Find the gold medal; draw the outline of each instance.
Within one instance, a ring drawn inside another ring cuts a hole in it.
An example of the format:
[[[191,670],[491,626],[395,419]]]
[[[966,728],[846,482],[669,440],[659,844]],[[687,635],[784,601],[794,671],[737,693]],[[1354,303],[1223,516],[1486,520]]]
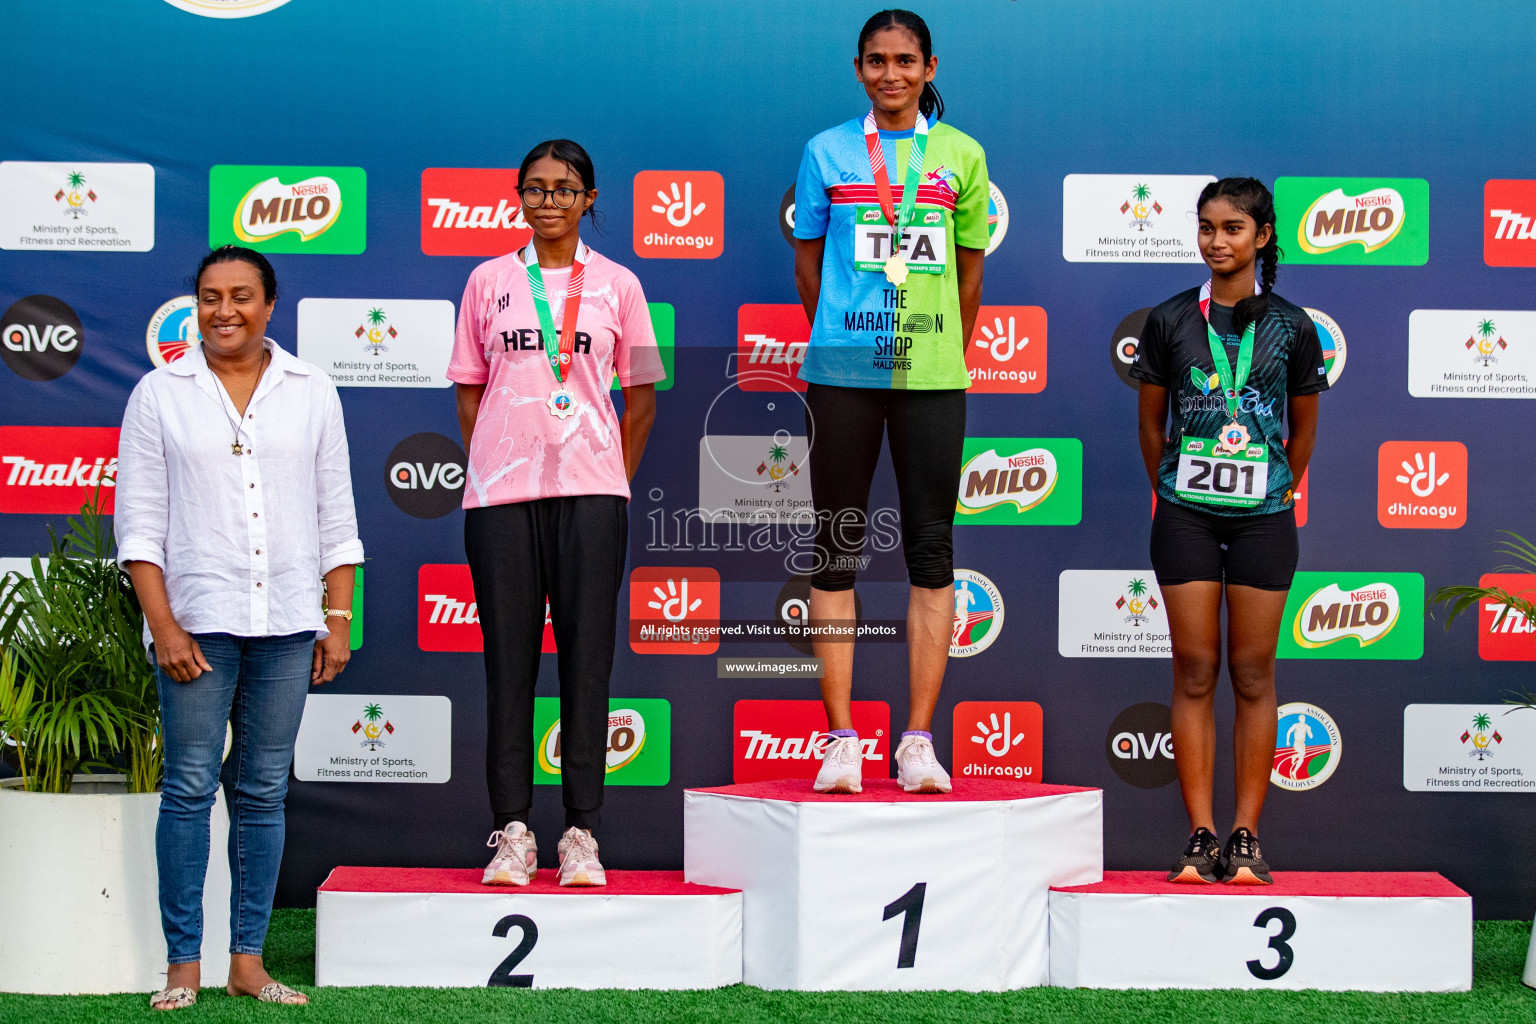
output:
[[[901,256],[894,254],[888,258],[884,266],[884,273],[889,282],[899,287],[905,283],[909,272],[906,262]]]

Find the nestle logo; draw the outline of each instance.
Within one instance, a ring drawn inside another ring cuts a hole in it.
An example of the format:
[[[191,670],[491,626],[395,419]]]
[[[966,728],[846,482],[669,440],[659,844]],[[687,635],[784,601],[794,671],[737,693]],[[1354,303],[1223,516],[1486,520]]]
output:
[[[527,244],[533,232],[524,218],[517,188],[517,170],[512,168],[426,168],[421,176],[421,249],[427,255],[499,256]]]

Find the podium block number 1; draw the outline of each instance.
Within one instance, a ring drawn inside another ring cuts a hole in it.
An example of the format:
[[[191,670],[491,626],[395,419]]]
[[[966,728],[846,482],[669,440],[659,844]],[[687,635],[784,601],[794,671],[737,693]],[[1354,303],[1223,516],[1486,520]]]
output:
[[[898,969],[914,967],[927,883],[915,883],[906,893],[884,907],[883,921],[903,914],[903,922],[897,964]]]
[[[502,917],[493,928],[493,936],[500,938],[506,937],[511,928],[516,927],[521,931],[521,940],[515,948],[493,971],[487,983],[487,987],[533,987],[533,974],[515,975],[511,973],[533,949],[537,941],[538,931],[536,924],[525,915],[515,914]]]
[[[1278,921],[1281,926],[1279,931],[1269,937],[1268,946],[1278,954],[1278,961],[1271,967],[1263,966],[1262,961],[1257,959],[1247,961],[1247,966],[1253,977],[1266,981],[1273,981],[1286,974],[1294,963],[1294,952],[1287,941],[1295,936],[1297,923],[1293,914],[1285,907],[1272,907],[1262,911],[1254,921],[1254,927],[1266,929],[1270,923]]]

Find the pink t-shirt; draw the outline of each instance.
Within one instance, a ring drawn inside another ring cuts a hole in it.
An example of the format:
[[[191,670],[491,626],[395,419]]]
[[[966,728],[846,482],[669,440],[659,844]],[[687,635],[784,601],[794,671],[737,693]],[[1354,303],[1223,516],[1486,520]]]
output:
[[[459,312],[454,349],[446,375],[457,383],[487,385],[471,439],[463,507],[474,508],[552,497],[609,494],[629,497],[617,415],[610,392],[614,373],[623,387],[658,382],[665,376],[644,294],[633,272],[586,248],[588,254],[573,354],[565,385],[578,403],[578,412],[563,420],[553,415],[546,402],[557,383],[548,361],[521,251],[479,264],[469,278]],[[541,270],[557,332],[562,328],[571,268]]]

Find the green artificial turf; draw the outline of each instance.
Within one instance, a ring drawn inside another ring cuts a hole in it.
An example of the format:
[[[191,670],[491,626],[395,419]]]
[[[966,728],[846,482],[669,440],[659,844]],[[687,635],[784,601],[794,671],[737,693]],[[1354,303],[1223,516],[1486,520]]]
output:
[[[1520,984],[1532,925],[1524,922],[1480,922],[1474,925],[1474,984],[1471,992],[1455,994],[1395,994],[1256,991],[1121,991],[1036,988],[998,994],[952,993],[773,993],[740,985],[718,990],[675,992],[485,989],[314,988],[314,910],[279,910],[274,913],[265,960],[274,977],[307,991],[315,1002],[306,1008],[268,1006],[210,991],[182,1015],[189,1022],[293,1021],[308,1024],[466,1024],[473,1022],[573,1022],[583,1024],[697,1021],[718,1024],[892,1020],[946,1024],[958,1021],[1079,1022],[1090,1024],[1141,1022],[1248,1024],[1303,1020],[1315,1024],[1495,1024],[1536,1022],[1536,992]],[[151,1018],[146,995],[55,997],[0,995],[0,1023],[9,1024],[81,1024]]]

